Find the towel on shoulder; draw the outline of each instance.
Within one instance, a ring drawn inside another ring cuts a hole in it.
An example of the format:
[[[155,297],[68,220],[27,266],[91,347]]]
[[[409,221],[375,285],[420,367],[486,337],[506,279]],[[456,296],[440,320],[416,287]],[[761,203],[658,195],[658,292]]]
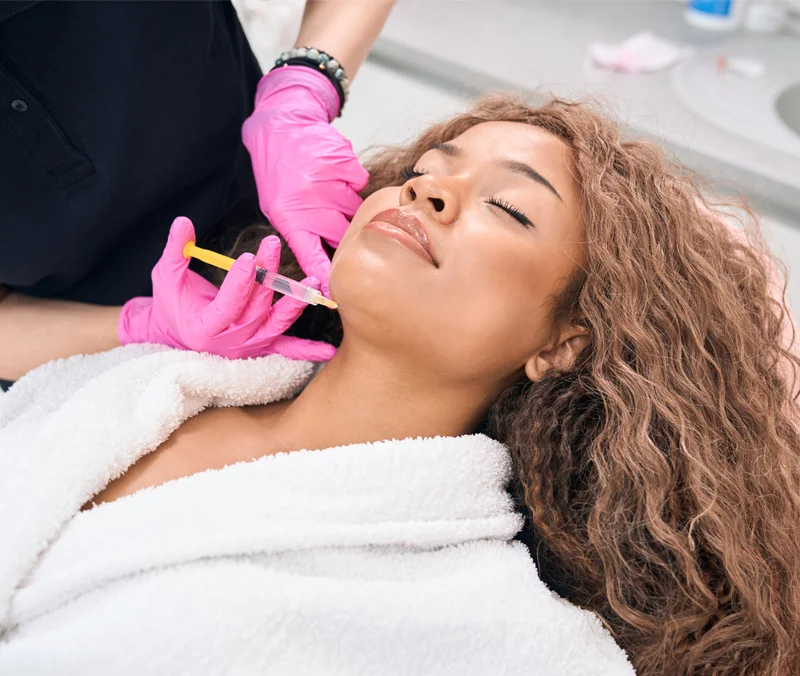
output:
[[[80,508],[114,478],[158,446],[187,419],[207,407],[263,404],[294,396],[312,376],[313,365],[274,356],[240,362],[152,346],[127,346],[104,354],[53,362],[30,373],[0,399],[0,673],[20,675],[67,673],[88,675],[305,674],[509,674],[622,676],[634,673],[625,655],[594,616],[558,598],[539,580],[526,548],[512,540],[522,524],[505,489],[510,473],[510,458],[504,446],[482,435],[389,441],[275,455],[180,479],[80,512]]]

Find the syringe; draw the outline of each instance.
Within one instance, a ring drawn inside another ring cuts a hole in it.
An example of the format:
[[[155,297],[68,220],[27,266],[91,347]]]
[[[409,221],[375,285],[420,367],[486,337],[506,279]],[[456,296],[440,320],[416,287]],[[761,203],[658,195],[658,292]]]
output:
[[[334,301],[327,298],[318,291],[282,275],[257,267],[254,281],[276,291],[312,305],[320,304],[331,309],[338,309],[338,304]],[[205,249],[196,246],[194,242],[189,241],[185,246],[182,254],[187,258],[193,257],[213,266],[229,271],[235,262],[233,258]]]

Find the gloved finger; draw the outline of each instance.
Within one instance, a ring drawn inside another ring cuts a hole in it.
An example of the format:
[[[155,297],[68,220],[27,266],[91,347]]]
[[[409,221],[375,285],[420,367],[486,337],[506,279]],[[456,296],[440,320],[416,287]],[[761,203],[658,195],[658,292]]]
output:
[[[238,321],[244,325],[263,322],[268,318],[274,292],[270,287],[260,284],[254,284],[249,300]],[[263,239],[255,256],[256,265],[270,271],[275,271],[279,268],[281,244],[280,240],[277,236],[271,235]]]
[[[163,268],[165,272],[179,273],[185,271],[188,267],[190,260],[184,256],[183,251],[186,243],[190,241],[195,242],[196,239],[194,227],[190,219],[186,217],[178,217],[173,222],[170,229],[167,243],[158,264],[158,266]]]
[[[293,229],[286,232],[286,241],[293,252],[301,268],[305,274],[323,282],[327,282],[331,265],[330,260],[322,245],[319,235],[305,230]]]
[[[332,173],[337,179],[347,184],[358,192],[366,186],[369,178],[369,174],[359,162],[350,141],[341,136],[337,130],[333,129],[335,133],[339,134],[341,143],[338,148],[330,150],[326,158],[327,163],[335,165],[335,172]]]
[[[282,222],[279,227],[286,232],[287,243],[295,232],[307,232],[325,240],[336,248],[341,241],[350,225],[349,221],[337,208],[309,208],[291,217],[291,222]]]
[[[323,167],[324,172],[328,167],[332,170],[328,173],[356,186],[366,184],[368,177],[366,170],[361,165],[355,152],[351,141],[344,136],[338,129],[330,124],[317,123],[306,127],[306,137],[313,141],[313,147],[319,158],[324,158],[324,163],[316,166]]]
[[[351,219],[361,205],[363,200],[355,189],[346,183],[340,181],[336,181],[326,185],[325,194],[325,206],[332,211],[336,211],[348,219]]]
[[[217,335],[226,329],[238,319],[250,299],[254,284],[256,262],[253,254],[245,253],[238,258],[231,269],[227,274],[214,300],[201,311],[200,322],[206,336],[212,336]]]
[[[324,361],[328,361],[335,355],[336,349],[334,346],[324,342],[305,339],[289,336],[279,336],[270,345],[270,350],[291,359],[312,361],[317,362]]]
[[[350,171],[345,174],[345,179],[355,191],[359,192],[365,188],[369,180],[369,173],[357,160],[349,167]]]
[[[153,342],[151,329],[154,325],[152,318],[153,310],[153,297],[136,297],[129,300],[123,305],[118,322],[118,336],[122,345],[133,343]]]
[[[269,334],[276,336],[283,333],[297,320],[308,305],[307,303],[296,299],[290,296],[284,296],[273,305],[270,314],[266,327]],[[319,281],[311,276],[299,282],[315,289],[319,289]]]
[[[275,235],[269,235],[263,239],[256,254],[256,259],[257,265],[272,272],[277,272],[280,265],[281,241],[279,237]]]
[[[341,241],[350,225],[350,221],[340,212],[331,210],[323,216],[318,219],[319,225],[315,232],[330,245],[334,249],[338,248]]]

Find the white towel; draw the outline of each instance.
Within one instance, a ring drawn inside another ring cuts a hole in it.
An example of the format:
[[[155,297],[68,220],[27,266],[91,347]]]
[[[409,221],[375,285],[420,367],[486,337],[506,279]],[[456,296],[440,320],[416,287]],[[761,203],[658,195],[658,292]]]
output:
[[[596,617],[559,599],[541,583],[525,547],[512,541],[522,522],[504,488],[511,471],[506,448],[482,435],[394,441],[275,455],[172,481],[81,513],[79,507],[143,455],[158,447],[183,421],[207,407],[266,403],[295,395],[312,375],[312,365],[275,356],[244,362],[142,345],[49,364],[22,379],[0,401],[0,674],[149,674],[448,674],[629,675],[633,668]]]

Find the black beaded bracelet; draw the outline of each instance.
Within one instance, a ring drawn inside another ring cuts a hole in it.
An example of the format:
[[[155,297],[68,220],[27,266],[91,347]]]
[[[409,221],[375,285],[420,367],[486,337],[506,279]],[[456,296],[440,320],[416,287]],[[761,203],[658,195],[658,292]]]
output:
[[[349,86],[349,81],[345,74],[344,68],[331,55],[312,47],[299,47],[282,53],[271,70],[290,65],[301,65],[313,68],[324,74],[334,86],[339,97],[340,105],[337,117],[340,117],[348,96]]]

